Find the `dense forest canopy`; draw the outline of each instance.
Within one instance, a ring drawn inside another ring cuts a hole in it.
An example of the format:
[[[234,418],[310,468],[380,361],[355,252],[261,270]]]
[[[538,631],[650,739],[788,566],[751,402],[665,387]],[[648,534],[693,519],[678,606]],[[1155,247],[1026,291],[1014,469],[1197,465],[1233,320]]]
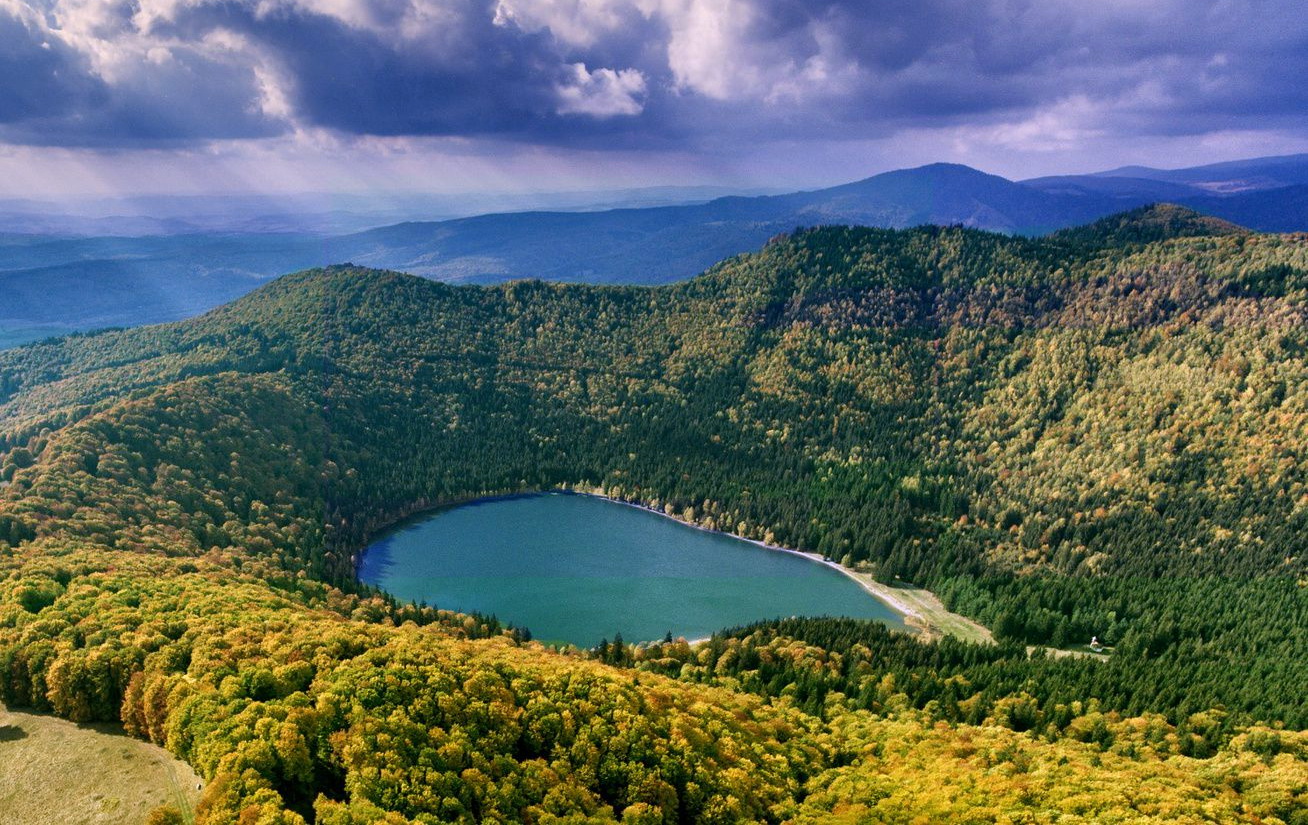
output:
[[[1046,821],[1062,809],[1086,821],[1307,821],[1308,611],[1308,491],[1300,452],[1308,441],[1308,238],[1257,235],[1164,206],[1038,240],[954,228],[801,230],[680,284],[653,288],[517,283],[463,288],[346,265],[287,276],[232,304],[185,323],[53,340],[0,355],[0,700],[81,719],[116,719],[188,760],[209,780],[200,814],[204,822],[527,821],[893,821],[914,811],[935,819]],[[414,511],[483,494],[572,486],[649,504],[679,518],[835,558],[937,591],[949,606],[992,627],[999,644],[927,643],[876,626],[832,620],[784,621],[725,632],[698,649],[679,642],[574,653],[547,651],[492,619],[399,604],[354,582],[355,554],[374,531]],[[1028,645],[1064,647],[1094,635],[1114,647],[1106,663],[1027,654]]]

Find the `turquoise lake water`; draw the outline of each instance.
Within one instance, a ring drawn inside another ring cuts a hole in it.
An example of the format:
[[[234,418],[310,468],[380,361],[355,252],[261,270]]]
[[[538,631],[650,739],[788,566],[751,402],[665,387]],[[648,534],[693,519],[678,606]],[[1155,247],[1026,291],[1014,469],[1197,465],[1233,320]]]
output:
[[[501,621],[529,628],[536,639],[589,647],[620,632],[627,642],[660,639],[667,633],[692,639],[706,637],[719,629],[765,619],[798,615],[845,616],[878,620],[903,628],[901,617],[840,572],[795,554],[770,550],[737,538],[699,530],[650,512],[593,497],[563,494],[545,494],[482,501],[447,509],[401,525],[371,545],[364,554],[359,578],[399,597],[447,609],[495,614]]]

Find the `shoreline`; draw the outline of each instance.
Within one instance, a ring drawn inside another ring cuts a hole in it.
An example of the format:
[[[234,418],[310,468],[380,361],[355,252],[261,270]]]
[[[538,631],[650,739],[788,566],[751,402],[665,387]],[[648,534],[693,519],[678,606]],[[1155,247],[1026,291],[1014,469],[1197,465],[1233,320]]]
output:
[[[644,504],[612,498],[601,494],[572,490],[555,490],[545,494],[580,495],[638,509],[703,532],[725,536],[754,545],[762,549],[795,555],[836,571],[858,584],[862,589],[905,619],[912,619],[926,624],[926,618],[917,610],[895,595],[889,586],[862,578],[859,573],[817,553],[769,544],[759,540],[742,537],[726,531],[709,528],[680,519]],[[921,632],[922,628],[908,625],[913,630]]]
[[[363,545],[353,552],[354,580],[369,587],[359,576],[368,547],[406,524],[446,509],[540,495],[572,495],[585,496],[641,510],[703,532],[714,533],[752,544],[762,549],[792,554],[831,569],[852,580],[866,592],[898,616],[903,630],[928,640],[948,635],[973,643],[993,643],[994,639],[989,629],[966,617],[949,611],[932,591],[908,585],[893,585],[877,581],[868,573],[850,569],[817,553],[779,546],[686,521],[638,501],[629,501],[582,489],[564,487],[560,488],[491,492],[413,509],[373,530]],[[697,638],[694,643],[707,640]]]
[[[639,502],[616,499],[602,494],[572,489],[558,489],[538,494],[582,495],[642,510],[698,530],[722,535],[752,544],[763,549],[793,554],[832,569],[857,583],[862,589],[901,617],[903,629],[928,641],[948,635],[970,643],[993,644],[995,638],[989,629],[973,620],[948,610],[936,595],[927,589],[908,585],[891,585],[876,580],[870,574],[848,568],[817,553],[774,545],[686,521]],[[708,637],[690,643],[706,642]]]

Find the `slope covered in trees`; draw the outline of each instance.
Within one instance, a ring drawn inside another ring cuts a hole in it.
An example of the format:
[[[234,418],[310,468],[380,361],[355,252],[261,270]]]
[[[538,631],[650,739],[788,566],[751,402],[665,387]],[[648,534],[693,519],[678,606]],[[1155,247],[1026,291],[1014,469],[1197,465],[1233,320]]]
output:
[[[1300,551],[1308,494],[1299,460],[1308,421],[1304,310],[1308,240],[1233,232],[1169,211],[1045,239],[1018,239],[961,229],[817,229],[782,238],[684,283],[661,288],[564,286],[525,281],[492,288],[453,287],[392,273],[337,267],[288,276],[208,316],[179,324],[63,339],[0,354],[0,699],[80,719],[123,719],[132,731],[168,746],[210,779],[201,814],[207,820],[370,822],[387,812],[415,821],[813,821],[927,810],[944,819],[970,808],[1042,819],[1072,803],[1087,822],[1112,817],[1295,819],[1303,810],[1308,669],[1308,571]],[[679,644],[588,655],[547,652],[493,620],[399,605],[354,583],[355,553],[375,530],[412,511],[479,494],[575,485],[651,504],[683,519],[841,558],[845,563],[925,585],[996,631],[999,647],[923,643],[865,626],[806,621],[743,629],[696,650]],[[1116,647],[1108,663],[1030,658],[1024,645],[1082,642],[1094,633]]]

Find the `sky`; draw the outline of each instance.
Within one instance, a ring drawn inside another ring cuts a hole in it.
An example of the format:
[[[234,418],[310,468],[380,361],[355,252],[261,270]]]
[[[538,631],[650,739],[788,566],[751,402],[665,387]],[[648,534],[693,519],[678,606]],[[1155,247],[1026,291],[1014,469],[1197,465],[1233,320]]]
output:
[[[933,161],[957,161],[1016,179],[1137,164],[1171,167],[1308,150],[1308,20],[1300,0],[465,0],[0,0],[0,197],[232,192],[533,191],[704,184],[784,189],[821,186]]]

